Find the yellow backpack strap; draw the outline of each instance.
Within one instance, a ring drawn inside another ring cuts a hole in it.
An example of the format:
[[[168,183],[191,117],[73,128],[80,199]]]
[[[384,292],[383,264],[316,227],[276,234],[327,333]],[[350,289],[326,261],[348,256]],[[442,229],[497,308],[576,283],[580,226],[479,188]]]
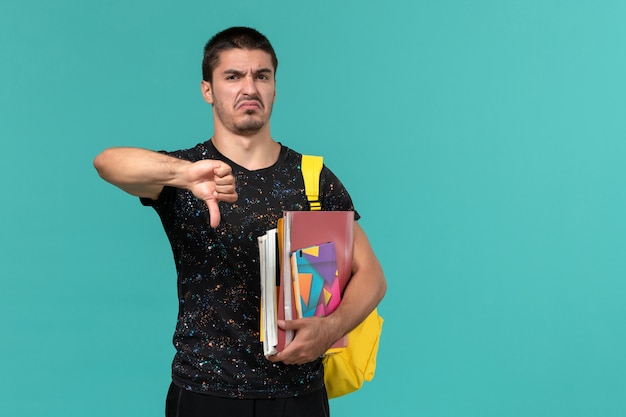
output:
[[[320,179],[320,175],[323,165],[323,156],[302,155],[301,169],[305,185],[305,190],[310,206],[310,211],[317,211],[321,210],[321,203],[319,197],[320,192],[319,187]]]

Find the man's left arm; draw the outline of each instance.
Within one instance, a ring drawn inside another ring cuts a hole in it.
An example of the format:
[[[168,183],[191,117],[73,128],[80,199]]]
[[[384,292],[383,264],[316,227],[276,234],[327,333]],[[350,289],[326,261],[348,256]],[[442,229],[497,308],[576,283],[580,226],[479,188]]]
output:
[[[381,266],[373,250],[365,233],[355,220],[354,231],[353,274],[342,296],[342,300],[336,311],[326,317],[298,319],[279,323],[282,328],[295,330],[296,335],[293,341],[281,352],[268,358],[274,362],[281,361],[288,364],[302,364],[314,360],[324,354],[333,344],[363,321],[380,302],[386,291],[386,280]]]

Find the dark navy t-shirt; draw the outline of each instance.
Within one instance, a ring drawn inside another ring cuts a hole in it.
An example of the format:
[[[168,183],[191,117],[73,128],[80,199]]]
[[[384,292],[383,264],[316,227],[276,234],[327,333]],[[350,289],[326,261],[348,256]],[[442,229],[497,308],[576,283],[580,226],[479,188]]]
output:
[[[207,141],[190,149],[163,153],[186,160],[219,159],[229,164],[236,179],[238,199],[235,204],[220,202],[221,222],[216,229],[211,228],[206,203],[184,189],[165,187],[157,200],[141,199],[143,204],[153,206],[159,215],[172,247],[178,278],[179,313],[173,340],[176,351],[172,366],[173,382],[186,389],[219,396],[242,398],[275,398],[295,396],[323,387],[323,370],[321,360],[298,366],[270,362],[264,356],[259,336],[260,298],[259,255],[257,237],[274,228],[284,211],[309,210],[300,169],[302,155],[282,145],[278,161],[271,167],[250,171],[234,163],[219,153],[211,142]],[[323,167],[320,180],[320,195],[323,210],[354,210],[351,198],[339,180],[328,168]]]

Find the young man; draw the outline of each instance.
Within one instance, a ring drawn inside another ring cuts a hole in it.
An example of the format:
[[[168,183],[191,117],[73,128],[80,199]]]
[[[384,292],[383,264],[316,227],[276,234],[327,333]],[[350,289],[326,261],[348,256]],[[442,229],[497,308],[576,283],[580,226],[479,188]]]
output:
[[[160,217],[172,247],[178,275],[179,313],[174,338],[176,352],[166,407],[166,416],[329,416],[328,403],[323,383],[323,368],[320,357],[333,343],[360,323],[377,305],[385,293],[386,283],[381,267],[362,229],[355,221],[353,275],[338,309],[328,317],[280,322],[281,327],[295,330],[295,339],[285,350],[271,357],[264,357],[259,339],[260,289],[257,237],[275,226],[285,210],[309,210],[300,169],[301,155],[274,140],[270,133],[270,116],[276,95],[275,75],[278,62],[270,42],[255,29],[236,27],[218,33],[205,46],[201,90],[203,97],[213,108],[214,134],[211,139],[190,149],[168,152],[156,152],[135,148],[110,148],[96,157],[94,165],[103,179],[140,198],[143,204],[154,208]],[[320,178],[322,210],[354,210],[350,197],[341,183],[328,168],[324,167]]]

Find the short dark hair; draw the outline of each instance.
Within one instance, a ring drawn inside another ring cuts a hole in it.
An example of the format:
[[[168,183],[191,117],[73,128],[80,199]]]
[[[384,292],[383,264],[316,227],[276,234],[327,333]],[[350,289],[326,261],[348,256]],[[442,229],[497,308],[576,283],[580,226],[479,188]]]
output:
[[[248,27],[231,27],[220,32],[213,36],[206,44],[204,48],[204,55],[202,63],[202,72],[203,80],[211,82],[214,69],[218,66],[220,53],[227,50],[235,49],[261,50],[268,53],[271,57],[275,73],[277,69],[278,61],[274,50],[268,39],[262,34],[256,30]]]

